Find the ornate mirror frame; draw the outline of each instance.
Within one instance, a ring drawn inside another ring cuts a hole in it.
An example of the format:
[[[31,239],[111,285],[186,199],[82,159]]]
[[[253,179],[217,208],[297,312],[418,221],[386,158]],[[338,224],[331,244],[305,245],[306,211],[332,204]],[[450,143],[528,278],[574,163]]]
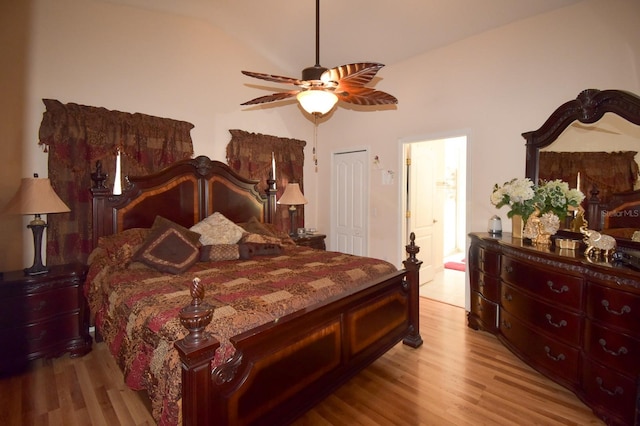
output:
[[[607,112],[614,113],[634,124],[640,125],[640,97],[632,93],[619,90],[610,90],[586,89],[580,93],[576,99],[567,102],[557,108],[538,130],[523,133],[522,135],[526,140],[526,163],[525,176],[530,178],[534,182],[538,182],[538,170],[540,149],[553,143],[566,128],[576,121],[586,124],[596,123]]]
[[[522,133],[526,141],[526,163],[525,176],[537,183],[539,176],[539,160],[541,148],[551,145],[564,131],[568,126],[577,121],[584,124],[592,124],[601,119],[605,113],[613,113],[634,124],[640,125],[640,97],[632,93],[619,90],[609,90],[587,89],[579,94],[576,99],[568,101],[557,108],[538,130]],[[619,245],[628,245],[636,249],[640,248],[640,244],[633,242],[622,242],[618,240]],[[587,212],[587,219],[596,216],[596,212]],[[588,200],[589,194],[586,194]]]

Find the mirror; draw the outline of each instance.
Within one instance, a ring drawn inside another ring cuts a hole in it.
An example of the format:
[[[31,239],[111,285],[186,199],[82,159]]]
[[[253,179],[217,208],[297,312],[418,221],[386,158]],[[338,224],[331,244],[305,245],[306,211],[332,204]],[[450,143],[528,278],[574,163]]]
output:
[[[597,151],[610,153],[614,151],[640,151],[640,97],[632,93],[618,90],[606,90],[588,89],[581,92],[576,99],[568,101],[556,109],[538,130],[528,132],[521,134],[526,140],[526,168],[525,175],[535,182],[539,181],[540,151],[557,151],[574,152]],[[592,188],[587,188],[583,181],[581,189],[586,195],[585,215],[591,229],[600,229],[602,213],[606,207],[598,197],[599,192],[589,193]],[[577,176],[567,177],[561,177],[573,187],[577,186]],[[636,154],[635,161],[631,161],[637,169],[639,154]],[[637,195],[640,201],[640,190]]]

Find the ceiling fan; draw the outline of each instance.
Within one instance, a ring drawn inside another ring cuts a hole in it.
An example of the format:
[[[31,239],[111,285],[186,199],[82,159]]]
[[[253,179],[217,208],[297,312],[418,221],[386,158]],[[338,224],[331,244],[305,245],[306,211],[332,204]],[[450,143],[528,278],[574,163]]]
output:
[[[324,115],[330,111],[339,100],[352,104],[368,106],[394,104],[399,103],[395,97],[385,92],[376,90],[365,86],[384,65],[379,63],[371,62],[365,62],[348,64],[329,69],[321,66],[319,62],[319,0],[316,0],[316,61],[315,66],[304,68],[301,79],[247,71],[241,72],[248,76],[268,81],[298,86],[298,89],[262,96],[243,103],[240,105],[252,105],[288,99],[295,96],[305,111],[316,116]]]

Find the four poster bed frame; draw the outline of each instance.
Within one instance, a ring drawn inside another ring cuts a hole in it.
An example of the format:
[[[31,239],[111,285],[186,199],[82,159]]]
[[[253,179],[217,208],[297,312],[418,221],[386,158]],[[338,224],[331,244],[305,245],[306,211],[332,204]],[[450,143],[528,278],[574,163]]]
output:
[[[186,337],[174,343],[182,363],[182,418],[185,425],[283,424],[291,422],[401,341],[414,349],[422,344],[419,328],[418,294],[420,261],[415,257],[419,250],[412,235],[403,269],[368,284],[351,293],[310,308],[286,316],[231,338],[237,353],[222,366],[211,369],[211,361],[220,343],[214,338],[204,333],[204,328],[211,320],[213,312],[203,301],[204,290],[195,279],[191,287],[192,302],[180,312],[180,321],[188,330]],[[246,222],[253,217],[270,224],[275,216],[276,200],[275,182],[269,179],[266,197],[256,191],[257,181],[244,179],[224,164],[201,156],[194,159],[180,161],[157,173],[148,176],[130,178],[122,195],[113,197],[98,166],[93,176],[93,245],[97,245],[98,238],[136,227],[151,227],[157,214],[188,228],[216,211],[235,222]]]

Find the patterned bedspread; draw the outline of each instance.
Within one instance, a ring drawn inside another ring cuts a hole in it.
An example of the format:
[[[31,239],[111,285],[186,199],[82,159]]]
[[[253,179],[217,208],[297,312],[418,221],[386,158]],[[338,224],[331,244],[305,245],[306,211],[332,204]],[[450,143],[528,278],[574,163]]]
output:
[[[189,285],[194,277],[199,277],[205,286],[205,301],[215,308],[213,322],[206,328],[221,344],[213,361],[214,366],[220,364],[231,357],[235,350],[228,340],[233,336],[303,308],[311,306],[370,282],[374,278],[397,271],[394,266],[385,261],[299,247],[287,247],[282,254],[275,256],[262,256],[244,260],[198,263],[185,273],[178,275],[164,274],[135,261],[126,267],[119,263],[110,262],[102,253],[93,254],[85,290],[96,325],[123,372],[128,386],[135,390],[146,389],[152,402],[153,416],[160,425],[180,423],[181,391],[181,373],[179,357],[172,344],[187,333],[178,320],[178,311],[190,303]]]

